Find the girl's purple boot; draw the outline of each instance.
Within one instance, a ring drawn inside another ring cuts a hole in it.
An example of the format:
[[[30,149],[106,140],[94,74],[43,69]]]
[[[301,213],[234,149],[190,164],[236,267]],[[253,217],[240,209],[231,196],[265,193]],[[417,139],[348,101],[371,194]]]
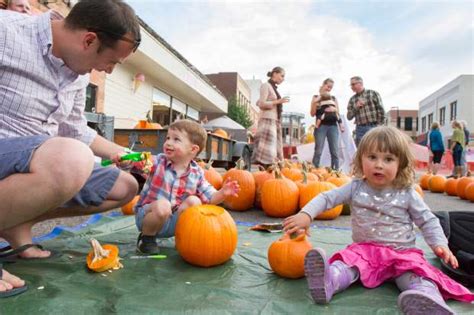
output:
[[[447,305],[439,292],[435,284],[414,283],[411,288],[401,293],[398,298],[398,305],[403,314],[410,315],[421,315],[425,314],[440,315],[450,315],[455,314]]]
[[[319,304],[328,304],[333,295],[345,289],[357,280],[358,276],[352,271],[346,265],[339,261],[337,261],[330,265],[329,264],[326,258],[324,250],[316,248],[311,250],[306,254],[304,267],[305,269],[305,273],[311,295],[314,301]]]

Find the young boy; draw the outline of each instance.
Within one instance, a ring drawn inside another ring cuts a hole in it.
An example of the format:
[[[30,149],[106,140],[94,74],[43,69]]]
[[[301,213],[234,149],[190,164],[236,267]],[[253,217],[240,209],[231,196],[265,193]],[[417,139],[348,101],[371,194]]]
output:
[[[136,219],[136,225],[141,232],[138,238],[137,245],[138,251],[148,254],[155,254],[160,252],[155,238],[165,238],[174,236],[177,220],[182,211],[192,206],[204,203],[219,204],[228,196],[236,196],[241,189],[236,181],[227,181],[218,192],[205,179],[203,171],[193,159],[202,151],[206,144],[207,136],[206,132],[198,123],[188,120],[178,120],[169,126],[166,140],[163,146],[164,153],[154,157],[153,166],[141,193],[140,199],[135,207]]]
[[[316,128],[319,128],[323,120],[326,122],[331,123],[337,122],[342,132],[343,128],[342,121],[337,111],[331,112],[325,112],[324,110],[330,106],[336,108],[336,104],[335,102],[329,93],[325,92],[321,93],[320,106],[322,112],[323,113],[318,116],[317,117],[316,124]]]

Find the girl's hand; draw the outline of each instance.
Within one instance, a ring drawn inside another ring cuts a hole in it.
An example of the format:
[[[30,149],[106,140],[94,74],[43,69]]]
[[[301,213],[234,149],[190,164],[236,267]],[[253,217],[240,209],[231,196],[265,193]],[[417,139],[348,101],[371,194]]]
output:
[[[309,215],[304,212],[299,212],[298,214],[288,217],[283,221],[283,228],[285,232],[290,234],[298,232],[300,230],[307,230],[310,226],[312,219]]]
[[[240,192],[240,187],[237,181],[233,180],[232,180],[228,178],[223,184],[221,190],[224,196],[232,196],[237,197],[239,192]]]
[[[453,268],[457,269],[459,265],[457,259],[448,247],[442,246],[436,246],[433,251],[439,257],[447,264],[450,264]]]

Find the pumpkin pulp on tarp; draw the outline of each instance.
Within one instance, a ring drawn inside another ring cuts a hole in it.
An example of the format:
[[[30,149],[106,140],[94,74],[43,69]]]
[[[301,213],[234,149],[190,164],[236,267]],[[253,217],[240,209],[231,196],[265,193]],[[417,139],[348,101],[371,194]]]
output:
[[[110,269],[119,269],[124,267],[120,262],[119,253],[118,247],[114,245],[108,244],[101,246],[97,240],[92,238],[90,241],[93,249],[89,253],[86,259],[88,268],[96,272],[101,272],[106,271]]]

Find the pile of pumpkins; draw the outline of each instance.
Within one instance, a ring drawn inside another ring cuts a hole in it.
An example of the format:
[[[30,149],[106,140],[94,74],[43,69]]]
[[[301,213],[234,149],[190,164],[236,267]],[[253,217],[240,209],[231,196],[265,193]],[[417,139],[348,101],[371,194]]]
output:
[[[206,164],[201,162],[207,180],[217,189],[222,188],[222,183],[228,179],[235,180],[239,183],[241,190],[237,197],[228,197],[224,202],[225,208],[235,211],[245,211],[254,207],[262,209],[267,216],[283,218],[294,214],[320,193],[343,185],[351,181],[350,177],[341,172],[333,171],[323,168],[311,168],[306,163],[300,164],[286,161],[252,173],[246,170],[243,161],[239,160],[234,168],[229,170],[222,177],[212,166],[212,162]],[[317,216],[317,219],[328,220],[337,218],[343,210],[343,205],[339,205]]]
[[[469,175],[459,178],[447,178],[441,175],[434,175],[428,172],[422,175],[419,180],[419,184],[422,189],[430,191],[436,193],[445,193],[450,196],[457,196],[462,199],[468,200],[474,203],[474,177]]]

